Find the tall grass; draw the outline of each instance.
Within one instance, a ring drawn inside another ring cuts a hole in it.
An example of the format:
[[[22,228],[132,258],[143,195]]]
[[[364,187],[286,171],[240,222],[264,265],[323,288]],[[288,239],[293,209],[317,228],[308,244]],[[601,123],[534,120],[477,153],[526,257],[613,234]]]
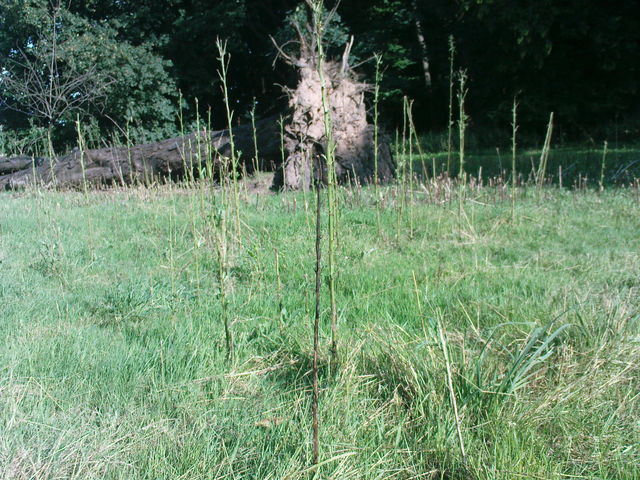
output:
[[[462,432],[461,420],[458,408],[458,404],[456,394],[454,389],[451,362],[449,356],[449,350],[445,334],[444,333],[439,321],[436,324],[437,336],[442,350],[445,363],[448,389],[451,402],[453,409],[456,431],[458,438],[459,445],[462,458],[463,464],[467,465],[467,458],[464,440]]]
[[[230,55],[227,54],[227,44],[218,38],[216,41],[216,46],[218,50],[220,67],[218,73],[221,83],[222,90],[229,135],[231,168],[229,173],[231,177],[233,207],[233,213],[235,221],[235,235],[238,242],[240,241],[241,235],[240,206],[238,182],[238,176],[240,175],[239,160],[235,147],[233,132],[233,113],[230,107],[230,101],[228,93],[227,79],[228,67],[230,60]]]
[[[458,75],[459,86],[458,87],[458,104],[459,118],[458,123],[459,145],[459,171],[458,176],[463,185],[466,184],[465,157],[465,135],[468,122],[468,117],[465,110],[465,103],[468,90],[466,85],[467,83],[467,75],[465,71],[461,70]]]
[[[608,142],[604,140],[603,147],[602,160],[601,165],[599,183],[599,188],[601,192],[604,190],[605,166],[606,168],[606,158],[608,150]]]
[[[640,363],[637,286],[638,204],[636,189],[606,189],[603,193],[545,190],[547,211],[539,207],[534,196],[521,194],[516,205],[520,222],[505,222],[511,202],[494,202],[494,187],[473,188],[466,193],[475,213],[470,212],[462,241],[453,234],[459,223],[449,202],[417,194],[414,202],[415,238],[395,242],[396,210],[381,209],[382,236],[378,234],[373,211],[365,203],[343,202],[345,228],[341,230],[341,287],[335,291],[349,321],[339,324],[340,370],[329,376],[321,349],[323,305],[307,305],[305,293],[313,283],[304,276],[315,263],[303,208],[283,214],[283,200],[290,205],[303,194],[266,195],[242,212],[252,236],[249,254],[234,259],[225,254],[222,230],[233,226],[233,217],[203,218],[196,214],[203,198],[210,215],[221,213],[223,189],[168,185],[113,192],[48,192],[41,195],[3,195],[0,291],[4,306],[0,352],[2,364],[0,408],[3,436],[0,477],[101,478],[216,478],[302,478],[319,471],[328,478],[386,478],[400,472],[408,477],[481,478],[635,478],[638,454],[635,424],[640,405],[635,393]],[[308,461],[313,459],[313,333],[317,335],[316,388],[318,467],[310,473]],[[225,314],[233,332],[234,361],[229,363],[223,321]],[[195,259],[192,231],[203,233],[209,245]],[[288,313],[285,329],[273,318],[281,300]],[[278,271],[283,295],[277,296]],[[322,270],[315,279],[320,293]],[[88,249],[93,234],[95,255]]]
[[[256,127],[255,122],[255,117],[256,101],[255,96],[252,104],[252,108],[250,112],[251,120],[253,141],[254,145],[253,168],[253,174],[260,174],[259,155],[258,144]]]
[[[455,44],[453,36],[450,36],[448,40],[449,52],[449,91],[448,114],[448,126],[447,149],[447,176],[451,176],[452,172],[451,168],[453,149],[453,132],[454,122],[453,118],[454,86],[454,71],[455,49]]]

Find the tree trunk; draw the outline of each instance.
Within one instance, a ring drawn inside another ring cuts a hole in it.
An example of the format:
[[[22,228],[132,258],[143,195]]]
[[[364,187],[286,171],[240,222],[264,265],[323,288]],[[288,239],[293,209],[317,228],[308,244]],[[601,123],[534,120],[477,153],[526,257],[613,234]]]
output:
[[[412,0],[412,5],[417,39],[421,54],[421,60],[425,82],[427,89],[430,90],[432,85],[432,81],[429,62],[427,46],[417,6],[416,0]]]
[[[196,177],[210,164],[214,174],[219,176],[230,156],[229,130],[211,132],[199,132],[154,143],[124,147],[117,147],[80,151],[76,149],[67,155],[56,158],[54,162],[43,159],[33,160],[29,157],[0,158],[0,189],[16,189],[35,184],[59,186],[65,188],[80,188],[85,184],[95,186],[116,184],[127,185],[138,182],[147,184],[172,178],[177,179],[192,174]],[[281,163],[280,140],[275,116],[256,122],[256,133],[260,155],[261,169],[271,169]],[[254,143],[251,125],[233,128],[234,141],[240,156],[240,166],[251,173],[253,169]]]
[[[43,162],[43,158],[36,158],[28,156],[18,156],[16,157],[0,157],[0,176],[6,175],[22,170],[27,169],[31,169],[35,166],[39,165]]]

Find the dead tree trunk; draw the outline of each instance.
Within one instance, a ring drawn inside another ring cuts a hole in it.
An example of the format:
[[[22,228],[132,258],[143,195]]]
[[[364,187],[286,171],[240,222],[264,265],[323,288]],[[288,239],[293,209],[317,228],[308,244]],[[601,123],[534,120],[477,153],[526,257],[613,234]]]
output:
[[[348,63],[353,38],[345,50],[342,61],[329,61],[324,63],[324,73],[335,148],[337,182],[346,183],[353,181],[368,183],[373,181],[377,162],[378,178],[380,182],[388,182],[394,177],[395,167],[388,141],[383,135],[379,141],[377,160],[375,154],[374,127],[368,124],[364,96],[368,86],[358,80]],[[288,90],[290,101],[291,117],[285,128],[285,145],[287,156],[284,163],[274,174],[274,187],[286,190],[306,190],[314,183],[325,184],[327,179],[326,164],[323,157],[327,147],[323,111],[322,94],[315,40],[302,32],[301,27],[297,26],[300,45],[300,56],[296,59],[279,48],[279,53],[287,62],[297,68],[299,73],[299,82],[295,90]]]
[[[191,171],[196,178],[209,163],[215,176],[224,171],[230,155],[229,130],[211,132],[200,132],[159,142],[128,147],[117,147],[80,151],[76,149],[70,153],[51,162],[46,159],[34,159],[27,157],[0,158],[0,189],[20,189],[32,184],[49,185],[53,184],[65,188],[81,188],[85,183],[90,186],[117,184],[150,183],[189,176]],[[275,116],[256,122],[256,132],[261,168],[272,169],[281,159],[279,133]],[[234,141],[240,156],[240,165],[250,173],[253,169],[254,144],[252,126],[241,126],[233,129]]]

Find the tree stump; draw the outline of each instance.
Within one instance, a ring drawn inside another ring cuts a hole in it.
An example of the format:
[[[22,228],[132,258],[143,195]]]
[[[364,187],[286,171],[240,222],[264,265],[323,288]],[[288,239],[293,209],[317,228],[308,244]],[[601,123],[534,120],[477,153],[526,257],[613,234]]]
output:
[[[291,116],[285,128],[285,139],[286,159],[274,176],[274,187],[286,190],[306,190],[314,183],[327,184],[327,169],[325,157],[327,150],[321,80],[319,73],[319,61],[313,36],[309,40],[300,27],[296,26],[300,44],[300,54],[297,59],[289,55],[276,45],[282,58],[299,71],[299,81],[295,90],[288,90]],[[374,127],[368,123],[364,94],[370,86],[359,81],[355,73],[348,64],[348,60],[353,38],[345,50],[341,61],[323,61],[323,70],[332,129],[337,180],[343,184],[351,182],[373,183],[376,168]],[[378,143],[377,166],[377,178],[380,183],[390,182],[395,172],[395,165],[387,137],[381,135]],[[307,25],[307,32],[312,28]]]

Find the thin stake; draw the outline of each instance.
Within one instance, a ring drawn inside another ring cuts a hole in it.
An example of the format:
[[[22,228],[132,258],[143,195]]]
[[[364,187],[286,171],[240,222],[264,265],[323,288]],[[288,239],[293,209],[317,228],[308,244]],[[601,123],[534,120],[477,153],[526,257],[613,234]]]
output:
[[[238,156],[236,151],[232,127],[233,117],[233,113],[230,108],[230,103],[227,85],[227,73],[231,55],[227,53],[227,43],[217,39],[216,43],[219,54],[220,69],[218,73],[222,84],[221,87],[223,94],[229,132],[229,141],[231,157],[231,162],[233,194],[235,219],[236,236],[236,240],[240,241],[241,231],[238,181],[237,177],[239,173],[238,164]]]
[[[512,203],[512,222],[515,218],[515,203],[517,183],[517,170],[516,166],[517,152],[517,133],[518,129],[517,120],[517,108],[518,104],[515,96],[514,97],[512,109],[512,183],[512,193],[511,197]]]
[[[313,385],[312,408],[312,426],[313,430],[312,447],[313,451],[312,458],[312,465],[317,465],[319,458],[319,430],[318,407],[319,394],[318,377],[319,335],[320,309],[321,275],[321,199],[320,188],[316,187],[316,227],[315,250],[316,255],[315,278],[315,308],[313,338]]]

